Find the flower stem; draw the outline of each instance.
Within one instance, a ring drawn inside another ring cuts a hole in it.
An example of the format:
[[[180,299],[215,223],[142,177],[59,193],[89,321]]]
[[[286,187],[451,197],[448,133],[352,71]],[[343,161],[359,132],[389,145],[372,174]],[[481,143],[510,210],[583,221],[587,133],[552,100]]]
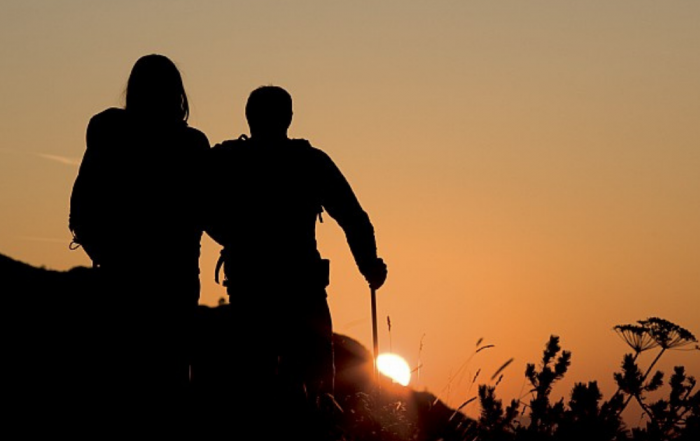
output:
[[[662,349],[654,360],[650,365],[643,377],[643,381],[646,380],[647,377],[651,371],[654,366],[666,350],[666,348],[662,348]]]
[[[650,365],[647,370],[643,376],[641,381],[642,385],[643,385],[652,369],[666,350],[666,348],[662,348],[659,353]],[[619,416],[624,410],[632,399],[634,395],[629,395],[618,413]],[[638,397],[638,401],[642,402]]]

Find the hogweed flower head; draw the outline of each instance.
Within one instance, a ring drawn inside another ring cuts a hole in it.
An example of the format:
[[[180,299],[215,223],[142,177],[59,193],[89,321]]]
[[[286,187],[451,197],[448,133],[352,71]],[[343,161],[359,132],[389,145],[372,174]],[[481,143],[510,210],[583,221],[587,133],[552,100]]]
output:
[[[638,354],[658,346],[657,341],[649,334],[644,326],[628,324],[626,325],[618,325],[613,328],[622,339]]]
[[[647,332],[662,349],[675,349],[699,342],[690,331],[667,320],[656,317],[652,317],[645,320],[638,321],[639,324],[645,328]]]

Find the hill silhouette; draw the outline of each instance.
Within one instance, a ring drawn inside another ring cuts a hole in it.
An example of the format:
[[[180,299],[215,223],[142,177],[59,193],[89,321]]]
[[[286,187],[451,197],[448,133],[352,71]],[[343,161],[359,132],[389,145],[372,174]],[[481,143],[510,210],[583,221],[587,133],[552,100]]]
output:
[[[85,267],[76,267],[64,272],[30,265],[0,254],[0,289],[9,306],[5,311],[6,322],[13,326],[7,337],[5,362],[8,379],[4,396],[10,410],[8,420],[20,424],[25,432],[53,430],[61,425],[63,403],[71,398],[71,387],[81,374],[81,369],[90,353],[90,346],[96,344],[90,332],[91,324],[100,319],[100,311],[109,306],[100,296],[95,284],[94,269]],[[378,385],[373,375],[371,352],[353,338],[335,333],[334,337],[337,376],[335,400],[340,410],[337,424],[345,439],[427,441],[451,438],[467,420],[464,415],[448,407],[429,392],[421,392],[396,384],[385,378]],[[215,306],[199,306],[195,358],[200,374],[206,376],[207,387],[216,387],[217,376],[227,374],[219,369],[217,360],[234,350],[224,330],[226,326],[226,309],[234,306],[227,304]],[[31,424],[32,421],[44,421],[42,425]],[[217,405],[203,401],[202,405]]]

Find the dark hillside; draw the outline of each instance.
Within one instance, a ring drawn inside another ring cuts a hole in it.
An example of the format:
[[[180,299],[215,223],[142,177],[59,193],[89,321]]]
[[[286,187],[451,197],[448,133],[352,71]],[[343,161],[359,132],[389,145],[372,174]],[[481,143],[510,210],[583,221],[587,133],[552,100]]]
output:
[[[12,410],[10,418],[43,420],[45,424],[40,427],[34,425],[24,426],[38,430],[46,429],[54,416],[60,421],[62,404],[71,397],[71,385],[80,375],[84,360],[90,357],[90,346],[99,343],[90,332],[91,324],[100,319],[100,311],[108,306],[94,286],[94,272],[91,268],[77,267],[67,271],[58,271],[32,266],[0,254],[0,284],[3,297],[9,300],[9,307],[3,309],[4,322],[10,324],[10,330],[6,335],[5,369],[7,373],[4,397]],[[337,381],[336,400],[343,410],[340,422],[349,439],[373,439],[426,441],[449,437],[450,428],[463,419],[462,414],[448,422],[454,412],[428,392],[418,392],[386,381],[378,389],[372,377],[371,353],[355,340],[347,336],[335,334]],[[226,374],[217,370],[216,358],[225,356],[230,343],[225,340],[225,309],[231,306],[226,304],[215,307],[201,306],[199,312],[196,362],[208,366],[211,383],[215,385],[217,376]]]

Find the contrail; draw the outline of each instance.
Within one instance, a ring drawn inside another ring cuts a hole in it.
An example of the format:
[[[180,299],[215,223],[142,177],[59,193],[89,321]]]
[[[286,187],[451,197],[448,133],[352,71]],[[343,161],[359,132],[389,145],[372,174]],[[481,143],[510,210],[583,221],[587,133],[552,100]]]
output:
[[[73,158],[49,154],[40,153],[34,152],[29,152],[34,155],[48,160],[57,162],[63,164],[72,166],[76,166],[80,165],[80,160]]]
[[[66,165],[73,166],[77,166],[80,164],[80,160],[75,158],[37,152],[31,152],[13,149],[1,148],[0,147],[0,151],[2,151],[19,154],[26,154],[31,155],[47,160],[60,163]]]

